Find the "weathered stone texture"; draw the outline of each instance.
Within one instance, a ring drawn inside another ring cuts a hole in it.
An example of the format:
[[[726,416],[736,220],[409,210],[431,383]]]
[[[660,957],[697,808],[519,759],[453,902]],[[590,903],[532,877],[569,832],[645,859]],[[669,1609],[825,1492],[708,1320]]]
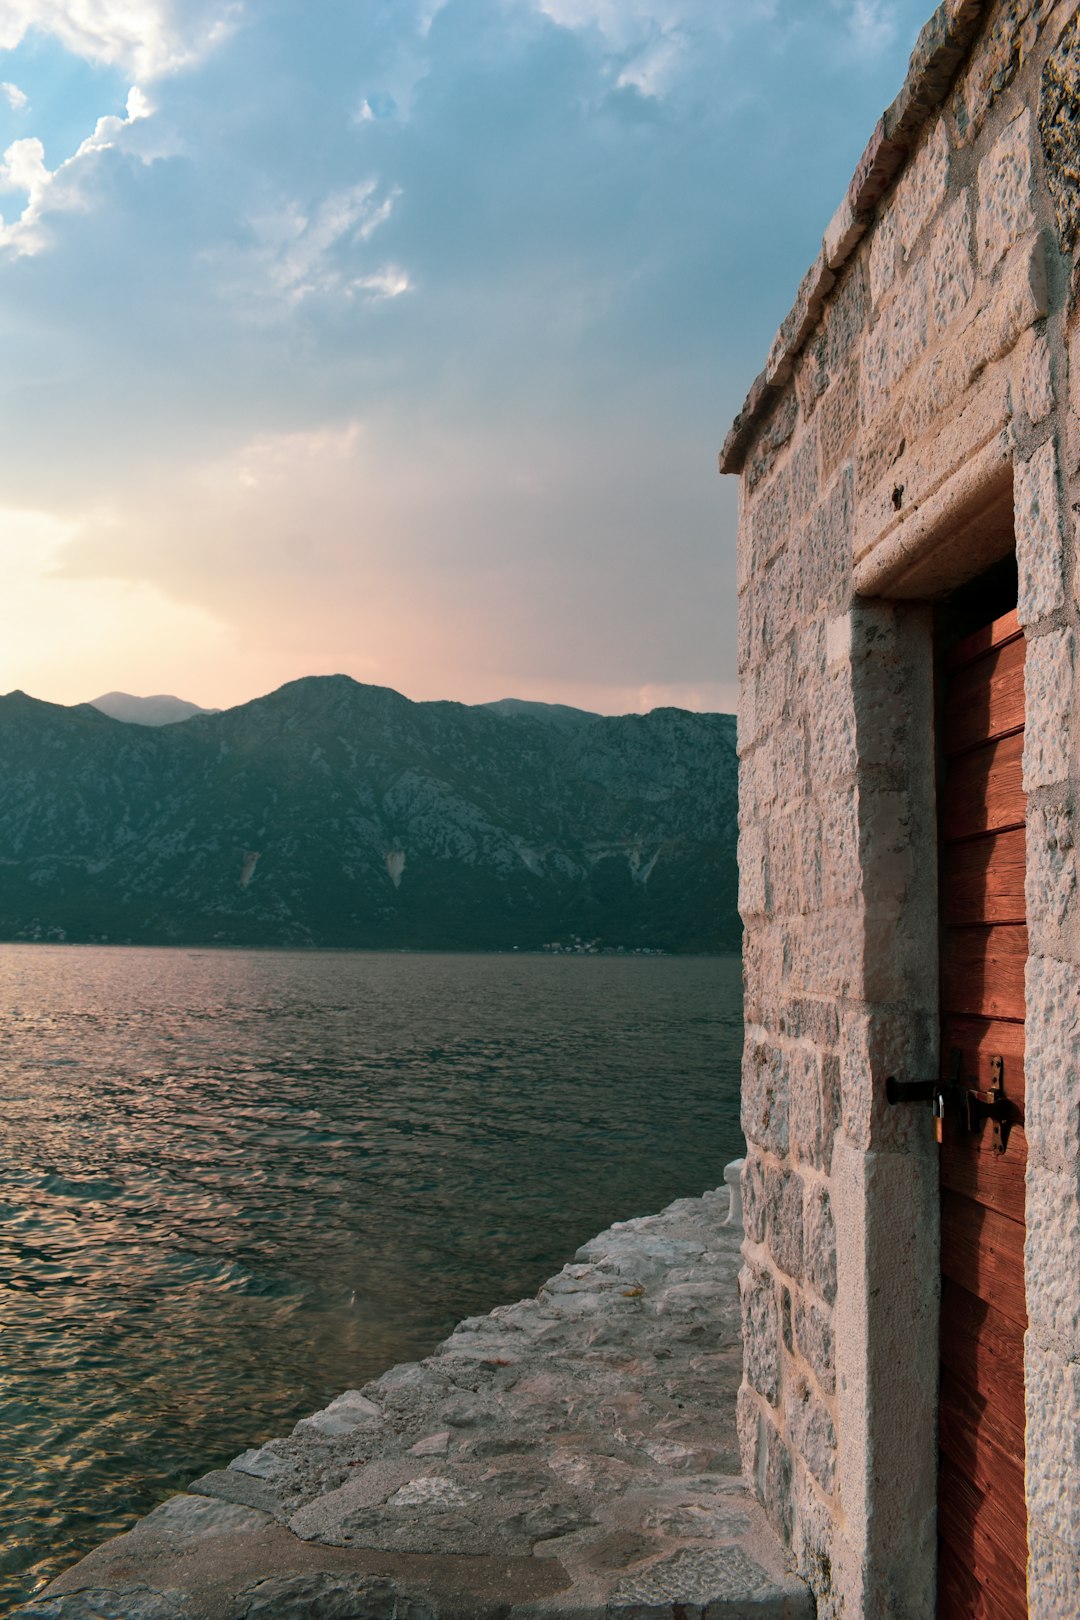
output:
[[[1058,230],[1063,247],[1070,252],[1080,236],[1080,17],[1078,13],[1066,27],[1058,45],[1045,64],[1042,75],[1038,120],[1046,180],[1054,206]]]
[[[1071,712],[1074,660],[1074,638],[1071,629],[1058,629],[1029,639],[1025,667],[1026,718],[1024,749],[1023,782],[1025,792],[1065,781],[1069,776],[1072,752],[1066,717]]]
[[[995,7],[988,27],[976,46],[969,64],[962,75],[953,100],[953,115],[960,138],[971,142],[978,136],[988,113],[998,98],[1013,82],[1025,57],[1030,55],[1042,24],[1053,10],[1054,0],[1007,0]]]
[[[1040,1076],[1038,1087],[1028,1086],[1025,1127],[1031,1159],[1051,1167],[1074,1171],[1080,1164],[1080,976],[1075,963],[1031,955],[1026,969],[1026,1069]]]
[[[756,1282],[746,1309],[773,1347],[755,1346],[742,1400],[741,1433],[759,1493],[813,1585],[821,1614],[931,1612],[934,1472],[931,1443],[895,1430],[904,1375],[936,1357],[933,1237],[938,1211],[930,1120],[924,1110],[887,1106],[884,1077],[934,1073],[939,1057],[932,615],[926,606],[1004,556],[1014,515],[1019,615],[1028,635],[1024,780],[1028,801],[1028,1093],[1031,1343],[1046,1359],[1037,1387],[1062,1402],[1066,1366],[1080,1351],[1074,1276],[1053,1255],[1080,1250],[1080,907],[1075,822],[1080,786],[1074,699],[1080,584],[1080,278],[1066,260],[1080,241],[1078,166],[1080,14],[1064,0],[945,0],[920,35],[906,85],[875,131],[768,359],[769,393],[756,388],[725,452],[727,469],[746,468],[741,536],[742,795],[747,1033],[742,1114],[748,1137],[746,1254]],[[1048,1591],[1061,1592],[1078,1550],[1075,1528],[1055,1493],[1032,1496],[1032,1566]],[[933,1433],[933,1394],[911,1381],[903,1404]]]
[[[939,120],[928,126],[927,135],[919,149],[907,163],[897,183],[889,214],[896,222],[897,242],[905,260],[910,256],[923,229],[938,210],[949,184],[950,153],[948,133],[944,122]]]
[[[1053,409],[1055,404],[1050,348],[1045,334],[1032,334],[1023,351],[1022,387],[1024,406],[1032,423],[1042,423]]]
[[[776,1290],[771,1273],[763,1268],[746,1265],[740,1274],[740,1295],[742,1307],[744,1355],[744,1375],[749,1385],[773,1405],[779,1392],[779,1323]]]
[[[1060,1171],[1037,1163],[1030,1165],[1027,1173],[1025,1269],[1030,1329],[1070,1358],[1080,1361],[1080,1293],[1075,1266],[1061,1263],[1063,1255],[1080,1255],[1080,1172],[1075,1167]]]
[[[929,266],[931,301],[934,326],[938,333],[945,332],[968,305],[974,288],[975,273],[971,250],[972,217],[970,193],[965,189],[946,209],[935,231],[929,250]]]
[[[1074,913],[1077,891],[1077,864],[1073,818],[1068,806],[1052,804],[1028,807],[1025,887],[1027,913],[1031,921],[1031,933],[1036,944],[1040,943],[1042,931],[1049,929],[1056,932]]]
[[[978,173],[978,200],[976,224],[976,244],[980,270],[987,274],[1012,245],[1035,229],[1032,170],[1031,115],[1026,109],[1012,121],[980,163]]]
[[[1028,461],[1018,461],[1015,472],[1016,550],[1019,576],[1018,611],[1021,624],[1027,626],[1064,605],[1062,527],[1058,494],[1056,445],[1052,439],[1039,447]]]

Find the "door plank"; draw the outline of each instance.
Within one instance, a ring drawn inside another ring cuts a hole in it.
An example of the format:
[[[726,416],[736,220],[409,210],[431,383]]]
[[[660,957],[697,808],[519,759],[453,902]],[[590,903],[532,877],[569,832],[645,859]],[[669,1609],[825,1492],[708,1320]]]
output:
[[[945,697],[941,729],[942,746],[947,757],[961,752],[984,741],[1022,728],[1024,724],[1024,670],[1026,643],[1022,637],[1007,642],[982,659],[961,669],[950,678]]]
[[[943,1364],[980,1395],[1000,1401],[1003,1412],[1007,1415],[1024,1412],[1024,1325],[1013,1321],[948,1278],[943,1276],[941,1303],[941,1359]]]
[[[1024,1024],[1012,1021],[946,1016],[942,1027],[941,1048],[941,1074],[951,1073],[952,1051],[959,1049],[961,1056],[961,1073],[976,1080],[979,1088],[988,1090],[991,1084],[990,1059],[995,1056],[1003,1057],[1003,1087],[1005,1095],[1015,1110],[1014,1119],[1022,1124],[1024,1117],[1024,1055],[1025,1037]]]
[[[938,1587],[936,1620],[999,1620],[999,1612],[991,1595],[978,1585],[968,1566],[969,1553],[959,1553],[942,1539],[938,1552]]]
[[[941,1201],[941,1272],[1022,1326],[1027,1322],[1023,1267],[1025,1226],[948,1189],[943,1189]]]
[[[943,1124],[940,1158],[940,1181],[942,1186],[973,1200],[1023,1225],[1025,1218],[1025,1174],[1027,1159],[1026,1139],[1022,1127],[1014,1126],[1009,1129],[1005,1154],[994,1153],[992,1145],[993,1138],[991,1122],[984,1120],[976,1133],[968,1135],[956,1119],[946,1119]]]
[[[986,1496],[993,1496],[1010,1518],[1017,1519],[1025,1514],[1024,1439],[1022,1428],[1018,1436],[1013,1425],[998,1423],[996,1398],[972,1390],[947,1369],[941,1371],[939,1414],[939,1440],[941,1452]]]
[[[1026,833],[1023,827],[975,839],[947,849],[942,862],[942,911],[944,923],[952,925],[1022,923],[1026,920],[1025,891],[1026,852]]]
[[[1017,925],[999,925],[981,928],[945,928],[942,932],[942,1007],[945,1014],[950,1013],[1023,1020],[1025,1014],[1025,971],[1028,953],[1027,928]]]
[[[1014,609],[954,644],[946,656],[944,666],[950,674],[965,666],[1008,641],[1016,639],[1023,635],[1018,618],[1018,610]]]
[[[1022,782],[1023,732],[1018,732],[973,750],[948,763],[945,771],[941,811],[941,830],[943,838],[950,840],[1023,825],[1026,815],[1026,798]]]
[[[939,1474],[939,1527],[942,1540],[967,1563],[974,1576],[993,1601],[994,1620],[1024,1620],[1027,1614],[1026,1593],[1026,1573],[1027,1551],[1026,1524],[1002,1512],[995,1500],[981,1495],[971,1481],[943,1457]]]

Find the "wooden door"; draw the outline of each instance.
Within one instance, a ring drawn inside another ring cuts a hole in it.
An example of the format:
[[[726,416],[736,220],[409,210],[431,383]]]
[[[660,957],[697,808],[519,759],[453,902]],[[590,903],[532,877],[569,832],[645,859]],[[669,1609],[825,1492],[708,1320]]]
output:
[[[940,1156],[942,1298],[941,1302],[938,1620],[1009,1620],[1026,1615],[1027,1526],[1024,1487],[1025,1434],[1023,1348],[1026,1313],[1023,1267],[1026,1145],[1024,1132],[1025,806],[1021,776],[1024,717],[1024,639],[1014,611],[962,640],[944,657],[939,749],[944,758],[941,801],[941,1050],[943,1075],[958,1074],[962,1085],[990,1091],[1000,1073],[1007,1118],[996,1138],[991,1118],[967,1120],[954,1092],[947,1095]]]

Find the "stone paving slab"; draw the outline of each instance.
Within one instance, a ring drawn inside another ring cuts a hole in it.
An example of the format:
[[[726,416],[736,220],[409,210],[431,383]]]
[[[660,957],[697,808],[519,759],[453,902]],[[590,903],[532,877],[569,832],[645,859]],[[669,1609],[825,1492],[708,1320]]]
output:
[[[26,1620],[587,1620],[716,1620],[734,1616],[803,1620],[814,1608],[740,1475],[734,1408],[742,1361],[738,1291],[741,1227],[729,1223],[727,1190],[676,1202],[657,1215],[616,1224],[587,1245],[532,1298],[462,1322],[430,1358],[399,1366],[298,1423],[290,1435],[241,1454],[229,1467],[206,1475],[64,1573],[18,1613]]]

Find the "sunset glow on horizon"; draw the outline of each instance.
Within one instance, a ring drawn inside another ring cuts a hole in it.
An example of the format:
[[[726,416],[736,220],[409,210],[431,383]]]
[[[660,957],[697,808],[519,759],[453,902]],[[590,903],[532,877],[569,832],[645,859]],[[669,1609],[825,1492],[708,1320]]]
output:
[[[926,2],[870,0],[433,0],[261,7],[227,0],[15,0],[0,7],[0,254],[5,350],[0,523],[0,688],[70,705],[116,689],[229,708],[304,675],[342,673],[419,698],[483,702],[511,696],[622,714],[664,705],[731,711],[735,704],[734,486],[716,475],[716,454],[881,109],[897,90]]]

